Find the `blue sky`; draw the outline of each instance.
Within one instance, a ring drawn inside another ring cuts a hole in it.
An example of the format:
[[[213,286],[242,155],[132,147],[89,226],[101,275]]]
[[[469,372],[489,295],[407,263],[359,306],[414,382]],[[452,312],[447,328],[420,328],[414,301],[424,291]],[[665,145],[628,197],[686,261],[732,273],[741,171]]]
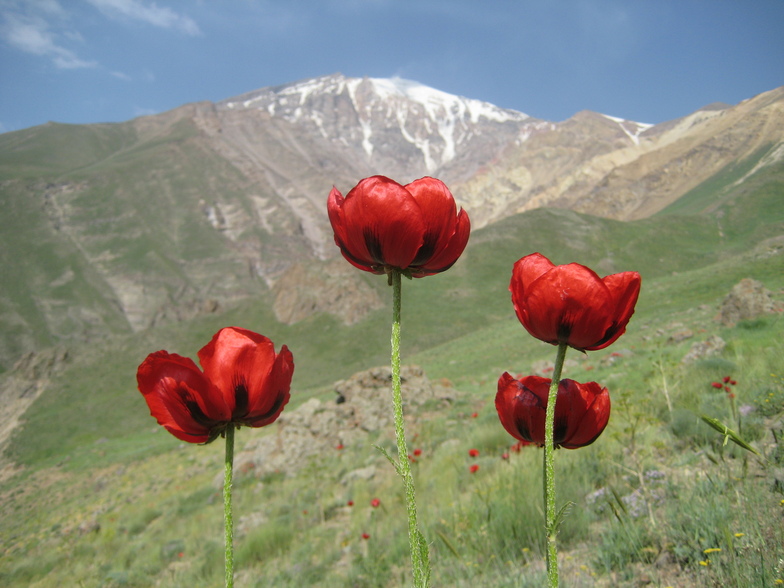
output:
[[[734,103],[784,84],[784,0],[154,0],[0,0],[0,133],[48,122],[84,123],[122,121],[202,100],[217,101],[259,88],[337,72],[350,76],[403,77],[444,91],[486,101],[550,121],[561,121],[584,109],[653,124],[682,116],[712,102]]]

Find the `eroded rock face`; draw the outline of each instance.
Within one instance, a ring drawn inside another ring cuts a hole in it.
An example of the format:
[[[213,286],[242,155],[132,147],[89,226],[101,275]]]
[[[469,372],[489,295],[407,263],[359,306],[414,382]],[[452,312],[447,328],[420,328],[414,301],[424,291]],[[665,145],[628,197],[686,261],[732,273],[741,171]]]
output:
[[[726,326],[733,326],[739,321],[752,319],[761,315],[775,312],[776,307],[770,292],[759,281],[747,278],[736,284],[722,302],[720,310],[720,322]]]
[[[28,352],[19,359],[11,370],[0,379],[0,455],[2,455],[5,443],[19,422],[19,418],[46,388],[53,377],[61,371],[70,360],[69,351],[63,347],[58,347],[36,352]]]
[[[236,468],[240,471],[252,471],[259,476],[279,472],[292,475],[308,465],[312,459],[327,452],[334,452],[339,445],[347,446],[365,441],[369,434],[387,430],[392,435],[393,424],[391,378],[391,367],[376,367],[356,374],[335,384],[336,400],[325,402],[314,397],[292,411],[284,411],[274,425],[274,433],[251,441],[236,456]],[[419,366],[403,366],[401,370],[402,392],[405,413],[433,398],[445,398],[455,394],[452,389],[430,381]]]
[[[377,292],[362,279],[360,273],[341,258],[329,262],[325,267],[321,266],[298,263],[291,267],[276,283],[272,290],[275,296],[273,308],[278,320],[287,324],[294,324],[318,312],[326,312],[334,315],[347,325],[356,324],[370,312],[383,306],[383,301]]]

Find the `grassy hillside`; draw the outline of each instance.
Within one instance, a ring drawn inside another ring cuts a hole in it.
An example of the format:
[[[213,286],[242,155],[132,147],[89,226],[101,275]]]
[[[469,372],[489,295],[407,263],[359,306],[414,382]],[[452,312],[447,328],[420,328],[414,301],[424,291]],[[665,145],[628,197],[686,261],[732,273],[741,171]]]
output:
[[[62,342],[93,341],[107,335],[131,332],[152,323],[174,304],[198,306],[199,301],[213,297],[232,299],[266,288],[264,282],[250,273],[247,260],[238,251],[244,247],[253,252],[264,249],[265,231],[251,227],[233,240],[211,226],[204,208],[226,198],[247,208],[246,181],[239,171],[207,148],[192,123],[180,120],[157,135],[139,137],[132,123],[87,126],[52,124],[0,136],[0,261],[4,277],[0,283],[0,371],[8,369],[23,352]]]
[[[424,450],[415,467],[423,526],[433,552],[435,584],[457,586],[539,586],[542,581],[540,452],[530,448],[502,460],[513,440],[501,429],[493,405],[496,380],[503,370],[526,373],[554,357],[554,348],[531,339],[514,317],[507,289],[512,263],[525,254],[538,250],[559,263],[579,261],[606,273],[635,269],[643,274],[643,293],[627,334],[608,350],[569,355],[564,377],[598,381],[611,388],[613,415],[606,433],[588,449],[558,452],[559,501],[576,502],[561,534],[564,582],[571,586],[633,586],[646,577],[658,586],[767,585],[784,578],[781,490],[774,482],[784,459],[782,445],[784,401],[782,318],[774,314],[728,328],[715,322],[717,308],[730,287],[746,276],[760,280],[781,299],[784,282],[782,246],[761,241],[782,233],[782,211],[773,205],[778,176],[771,175],[764,190],[726,199],[709,214],[671,214],[627,224],[556,210],[537,210],[474,232],[467,253],[449,273],[403,284],[403,362],[422,365],[431,379],[449,383],[456,392],[452,403],[426,406],[426,415],[413,415],[410,445]],[[329,402],[333,381],[388,361],[389,307],[350,328],[323,314],[289,327],[275,322],[266,293],[223,313],[107,339],[100,345],[72,346],[72,360],[26,414],[6,453],[24,469],[1,486],[0,579],[8,586],[219,586],[222,571],[221,510],[217,482],[222,446],[185,446],[156,426],[135,387],[134,370],[147,353],[160,348],[192,356],[220,326],[235,324],[255,329],[292,348],[296,365],[291,411],[313,395]],[[403,500],[392,470],[371,443],[390,444],[389,431],[378,431],[362,443],[339,452],[331,449],[296,476],[239,474],[236,495],[238,586],[405,586],[407,546],[402,529]],[[747,407],[741,433],[765,454],[761,460],[729,444],[697,418],[701,414],[730,419],[728,399],[709,385],[727,374],[737,380],[737,405]],[[685,366],[680,361],[693,343],[719,334],[728,345],[720,355]],[[389,300],[385,279],[368,275],[363,278]],[[273,431],[240,431],[238,445]],[[367,480],[350,474],[371,465],[376,474]],[[383,509],[368,506],[373,497],[381,497]],[[467,457],[470,447],[481,450],[477,461]],[[475,475],[467,470],[472,462],[481,466]]]
[[[686,586],[773,585],[784,578],[784,493],[780,473],[784,463],[784,352],[782,316],[774,313],[727,328],[715,320],[720,303],[732,286],[747,276],[761,281],[781,304],[784,294],[784,167],[772,165],[734,186],[765,154],[721,175],[653,218],[626,224],[560,210],[535,210],[474,232],[465,255],[448,273],[403,283],[403,363],[422,365],[429,377],[455,391],[450,401],[432,401],[412,417],[409,445],[423,450],[415,466],[423,528],[433,554],[435,586],[542,586],[540,452],[530,448],[503,458],[513,440],[501,428],[493,404],[497,379],[502,372],[529,373],[553,360],[555,348],[532,339],[515,319],[507,288],[513,262],[537,250],[559,264],[577,260],[604,274],[634,269],[643,275],[643,291],[626,335],[605,351],[568,354],[564,377],[597,381],[610,388],[614,411],[606,433],[588,449],[556,452],[559,502],[575,502],[560,536],[564,586]],[[184,446],[155,424],[135,386],[135,370],[146,354],[160,348],[192,357],[222,325],[250,327],[293,349],[296,367],[289,412],[310,398],[333,401],[332,383],[358,371],[388,363],[390,304],[350,327],[323,313],[288,327],[275,321],[267,291],[220,312],[131,333],[81,251],[53,239],[31,203],[12,197],[14,215],[0,215],[1,265],[18,284],[15,297],[3,299],[4,341],[52,328],[29,329],[46,316],[28,284],[45,286],[75,308],[86,308],[115,329],[97,344],[70,337],[67,322],[53,335],[34,335],[36,347],[67,339],[71,358],[26,413],[6,449],[6,456],[22,469],[0,483],[0,583],[9,586],[218,586],[222,578],[221,509],[219,492],[222,446]],[[391,467],[371,444],[391,447],[390,431],[378,431],[339,452],[327,441],[322,455],[294,476],[238,471],[236,498],[238,586],[405,586],[408,558],[400,489]],[[173,248],[196,264],[216,245],[189,232],[190,223],[164,231],[154,208],[178,206],[179,191],[195,190],[200,180],[181,169],[179,190],[136,203],[135,214],[149,214],[150,237],[137,237],[126,258],[111,261],[142,273]],[[154,145],[134,152],[132,136],[118,126],[99,141],[111,141],[112,158],[90,157],[91,134],[68,137],[87,146],[79,164],[99,168],[108,185],[153,164]],[[760,459],[725,441],[698,418],[701,413],[733,423],[729,396],[710,385],[726,376],[737,380],[735,405],[742,408],[739,433],[763,454]],[[681,361],[692,345],[715,335],[727,343],[721,353],[687,365]],[[389,304],[390,292],[382,276],[361,275]],[[238,432],[238,445],[275,433],[273,428]],[[126,237],[121,229],[108,236],[95,227],[96,248]],[[184,160],[198,160],[198,148],[183,130]],[[4,188],[16,190],[27,171],[22,167]],[[117,218],[117,229],[131,211],[120,209],[99,216]],[[51,169],[75,164],[42,158]],[[91,192],[99,207],[118,205]],[[373,466],[373,476],[359,476],[356,471]],[[373,497],[382,499],[381,509],[368,506]],[[27,143],[11,133],[21,153]],[[67,138],[70,128],[49,128]],[[481,451],[478,460],[467,457],[471,448]]]

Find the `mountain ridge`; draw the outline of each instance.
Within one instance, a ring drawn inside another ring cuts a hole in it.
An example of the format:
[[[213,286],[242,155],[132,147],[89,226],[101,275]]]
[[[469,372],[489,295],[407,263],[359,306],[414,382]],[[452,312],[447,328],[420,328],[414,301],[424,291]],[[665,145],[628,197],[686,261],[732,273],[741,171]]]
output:
[[[749,161],[745,174],[732,180],[741,184],[780,164],[784,131],[784,87],[725,108],[707,107],[676,120],[651,126],[585,110],[556,124],[400,79],[350,78],[337,74],[254,91],[216,103],[200,102],[122,123],[91,125],[50,124],[0,135],[0,190],[3,206],[0,234],[4,279],[0,291],[0,322],[5,334],[0,343],[0,364],[8,367],[23,353],[68,340],[92,340],[107,333],[127,332],[216,312],[246,298],[272,291],[278,320],[293,323],[315,312],[329,312],[345,323],[355,323],[376,306],[357,272],[345,272],[342,292],[326,268],[338,257],[325,210],[326,197],[333,184],[345,193],[362,177],[381,173],[404,183],[431,173],[444,180],[471,217],[474,229],[488,226],[517,213],[539,207],[557,207],[618,220],[644,218],[658,212],[739,160]],[[303,295],[308,283],[318,287]]]

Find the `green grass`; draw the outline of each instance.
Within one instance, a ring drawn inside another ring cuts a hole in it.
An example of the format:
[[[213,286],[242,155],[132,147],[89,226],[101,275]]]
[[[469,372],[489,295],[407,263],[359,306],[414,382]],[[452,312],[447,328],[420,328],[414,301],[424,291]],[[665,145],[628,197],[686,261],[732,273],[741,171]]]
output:
[[[414,467],[423,531],[431,546],[434,586],[542,586],[541,451],[529,447],[516,454],[494,411],[495,383],[502,372],[525,373],[554,358],[555,348],[532,339],[515,319],[507,288],[513,262],[537,250],[559,263],[578,261],[606,273],[635,270],[643,274],[643,291],[627,333],[609,349],[583,354],[569,351],[563,377],[600,382],[610,390],[614,410],[606,431],[591,447],[555,453],[559,503],[574,502],[559,536],[564,586],[633,586],[647,576],[658,586],[770,585],[784,577],[783,490],[775,481],[784,461],[784,352],[782,315],[769,315],[724,328],[715,318],[724,295],[743,277],[759,279],[782,302],[784,258],[771,238],[783,235],[779,168],[770,168],[751,190],[726,188],[765,155],[761,153],[663,213],[643,221],[624,223],[558,210],[539,210],[517,215],[473,233],[466,253],[448,273],[403,283],[402,363],[422,365],[430,378],[453,385],[453,400],[427,403],[409,424],[409,447],[423,449]],[[36,203],[9,197],[25,230],[6,220],[0,229],[2,263],[16,282],[0,296],[5,352],[12,352],[25,335],[41,346],[67,342],[70,360],[22,418],[5,455],[24,469],[0,484],[0,583],[9,586],[216,586],[222,579],[221,443],[194,447],[177,441],[156,425],[135,385],[135,369],[147,354],[160,348],[193,357],[218,329],[229,324],[251,328],[292,349],[296,363],[290,411],[311,397],[331,398],[333,382],[389,361],[390,293],[383,276],[361,275],[386,304],[351,327],[324,313],[289,326],[276,322],[267,289],[221,312],[131,333],[108,301],[107,288],[75,251],[56,239],[35,212]],[[397,477],[373,443],[392,449],[390,431],[378,431],[339,452],[331,446],[294,476],[238,471],[234,490],[238,586],[402,586],[408,582],[408,543],[403,528],[404,506]],[[104,218],[115,219],[112,233],[90,225],[90,215],[81,218],[97,252],[104,248],[125,252],[110,262],[127,271],[173,277],[163,287],[174,289],[188,274],[186,264],[220,263],[208,255],[220,244],[198,235],[199,212],[167,228],[163,220],[217,170],[181,168],[176,190],[152,192],[135,204],[97,197],[125,185],[122,174],[156,177],[149,155],[172,145],[163,140],[141,149],[122,128],[112,128],[113,138],[69,135],[74,129],[53,127],[46,132],[94,146],[82,169],[100,172],[87,194]],[[111,329],[83,337],[71,336],[79,321],[53,329],[51,317],[28,292],[31,284],[59,293],[63,304],[93,309]],[[710,385],[726,375],[736,380],[736,405],[744,409],[738,432],[762,452],[762,460],[730,443],[699,419],[702,413],[730,423],[733,415],[727,396]],[[693,343],[718,334],[727,344],[721,354],[689,365],[681,362]],[[185,159],[202,160],[188,128],[180,128],[176,147]],[[130,239],[130,215],[146,213],[147,231]],[[275,427],[239,431],[238,444],[275,432]],[[377,473],[369,479],[345,478],[352,470],[372,465]],[[27,146],[25,135],[3,134],[22,153]],[[23,193],[22,171],[5,188]],[[42,166],[74,165],[42,157]],[[75,278],[57,282],[67,265]],[[693,335],[678,342],[670,337],[687,330]],[[721,198],[708,202],[710,190],[723,190]],[[377,510],[369,505],[375,496],[383,502]]]
[[[559,504],[571,499],[575,504],[559,537],[564,581],[578,586],[629,585],[646,573],[678,586],[752,585],[782,577],[776,567],[781,556],[780,499],[770,482],[775,460],[784,458],[784,450],[773,451],[771,429],[783,413],[781,318],[773,315],[725,329],[712,320],[723,293],[740,275],[759,275],[774,292],[784,287],[784,277],[770,261],[750,256],[679,274],[650,278],[627,334],[610,349],[587,354],[568,353],[565,376],[599,381],[610,387],[614,411],[606,433],[592,447],[556,453]],[[44,396],[26,416],[28,424],[14,446],[29,469],[2,485],[4,515],[0,577],[6,585],[146,586],[159,580],[170,586],[218,585],[222,576],[221,507],[218,485],[222,447],[184,446],[154,424],[133,385],[132,374],[140,354],[162,345],[181,350],[190,339],[205,340],[217,325],[218,316],[195,320],[182,333],[163,328],[104,346],[101,353],[75,362],[62,377],[84,383],[60,388],[60,396]],[[444,586],[537,586],[542,579],[540,451],[531,448],[502,460],[513,440],[499,426],[493,405],[495,381],[502,370],[529,372],[533,362],[553,356],[553,347],[531,340],[513,316],[505,293],[487,305],[488,314],[505,314],[484,327],[430,346],[406,340],[414,329],[405,318],[424,312],[425,280],[404,283],[404,362],[422,364],[432,379],[449,378],[461,393],[450,406],[431,407],[430,416],[408,430],[424,454],[415,466],[422,526],[431,545],[434,580]],[[237,537],[238,580],[249,586],[299,586],[304,581],[326,586],[382,586],[406,584],[407,542],[401,530],[405,507],[392,469],[370,444],[385,440],[371,435],[364,444],[330,453],[295,477],[239,475],[235,489],[235,517],[259,521]],[[334,321],[323,316],[293,329],[314,339],[297,366],[323,365],[322,380],[308,373],[311,385],[292,401],[292,407],[342,373],[385,362],[387,349],[386,312],[381,311],[351,340]],[[755,407],[745,430],[767,453],[770,465],[721,444],[721,437],[698,421],[702,410],[727,418],[728,404],[709,384],[726,375],[737,379],[738,402]],[[679,363],[693,341],[716,333],[729,343],[721,356],[688,367]],[[378,468],[374,478],[345,485],[339,481],[348,470],[368,464]],[[637,475],[660,470],[665,476],[641,491]],[[691,328],[696,336],[679,344],[666,342],[680,328]],[[649,492],[653,510],[632,511],[632,503]],[[437,297],[449,290],[444,275],[433,280]],[[662,391],[662,377],[668,382],[672,414]],[[608,498],[602,503],[589,499],[603,487]],[[226,318],[253,317],[247,307]],[[242,430],[238,441],[266,432]],[[384,508],[373,509],[368,502],[378,495]],[[468,458],[469,448],[480,449],[479,459]],[[475,475],[467,471],[472,462],[481,466]]]

